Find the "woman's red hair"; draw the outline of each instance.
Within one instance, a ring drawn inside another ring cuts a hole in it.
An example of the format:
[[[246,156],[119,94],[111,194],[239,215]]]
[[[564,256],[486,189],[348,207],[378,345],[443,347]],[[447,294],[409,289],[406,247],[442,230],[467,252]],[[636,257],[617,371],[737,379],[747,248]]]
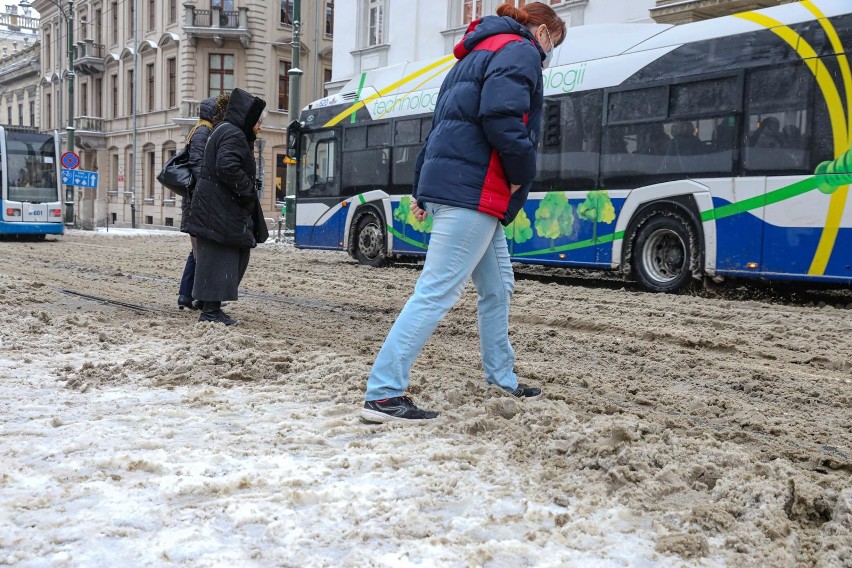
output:
[[[517,8],[509,3],[504,3],[497,7],[496,14],[499,16],[507,16],[515,20],[520,24],[529,27],[535,27],[545,24],[550,34],[559,38],[555,45],[561,44],[565,37],[566,33],[566,27],[564,21],[556,14],[554,10],[547,5],[541,2],[531,2],[521,8]]]

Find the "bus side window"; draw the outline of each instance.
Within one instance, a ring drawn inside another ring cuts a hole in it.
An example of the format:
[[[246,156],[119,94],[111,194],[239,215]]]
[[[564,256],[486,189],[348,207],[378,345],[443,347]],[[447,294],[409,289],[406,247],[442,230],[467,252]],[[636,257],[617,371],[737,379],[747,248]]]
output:
[[[749,71],[746,83],[746,107],[747,133],[745,143],[744,167],[747,173],[804,173],[809,173],[811,161],[810,154],[811,124],[813,113],[812,96],[814,77],[803,63]]]
[[[346,129],[342,168],[342,188],[344,197],[354,195],[375,189],[387,189],[390,175],[390,157],[391,137],[390,120],[364,126]]]
[[[416,161],[424,145],[425,139],[431,126],[431,119],[416,118],[412,119],[397,120],[394,126],[393,161],[393,167],[391,172],[393,189],[395,193],[412,193]],[[428,128],[424,123],[429,120]]]

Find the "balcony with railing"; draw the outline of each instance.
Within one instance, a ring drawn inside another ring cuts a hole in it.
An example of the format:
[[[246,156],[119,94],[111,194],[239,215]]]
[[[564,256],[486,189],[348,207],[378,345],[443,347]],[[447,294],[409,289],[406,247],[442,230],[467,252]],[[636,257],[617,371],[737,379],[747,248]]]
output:
[[[83,116],[78,116],[74,118],[75,134],[75,142],[78,147],[85,149],[89,149],[106,148],[105,119],[101,117]]]
[[[677,24],[692,22],[723,16],[739,12],[749,11],[792,2],[794,0],[656,0],[656,6],[650,10],[651,17],[658,23]]]
[[[39,27],[40,19],[34,17],[19,15],[16,13],[0,13],[0,25],[6,28],[10,31],[18,31],[25,30],[38,31]]]
[[[86,39],[77,43],[74,65],[75,71],[84,75],[90,75],[103,73],[104,69],[105,46],[102,44],[95,44],[93,39]]]
[[[210,9],[196,9],[194,5],[185,4],[185,14],[183,27],[190,45],[196,45],[199,38],[205,38],[212,39],[218,47],[223,46],[226,39],[238,39],[244,47],[248,48],[251,36],[248,30],[248,23],[247,18],[248,8],[242,7],[235,11],[225,11],[218,7],[214,7]]]

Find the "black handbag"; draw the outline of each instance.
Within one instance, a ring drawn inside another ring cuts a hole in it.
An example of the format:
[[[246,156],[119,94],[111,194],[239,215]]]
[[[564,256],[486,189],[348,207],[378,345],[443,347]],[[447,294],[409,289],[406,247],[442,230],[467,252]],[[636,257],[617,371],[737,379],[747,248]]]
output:
[[[176,194],[184,198],[190,195],[195,186],[195,179],[189,164],[189,147],[185,146],[183,149],[168,160],[156,177],[159,183]]]

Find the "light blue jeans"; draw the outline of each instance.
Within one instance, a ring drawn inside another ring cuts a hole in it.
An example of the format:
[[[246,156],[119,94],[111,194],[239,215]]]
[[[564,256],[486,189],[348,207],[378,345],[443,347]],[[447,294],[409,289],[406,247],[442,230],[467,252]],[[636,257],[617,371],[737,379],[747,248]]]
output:
[[[410,370],[416,358],[440,321],[457,302],[468,279],[472,279],[478,293],[478,324],[484,377],[487,382],[511,390],[517,389],[517,377],[513,370],[514,352],[508,337],[508,322],[510,302],[514,287],[514,278],[503,228],[497,218],[474,210],[427,202],[426,210],[433,218],[433,227],[423,270],[416,284],[414,293],[408,300],[389,333],[377,357],[368,379],[365,400],[371,401],[404,395],[408,385]]]

